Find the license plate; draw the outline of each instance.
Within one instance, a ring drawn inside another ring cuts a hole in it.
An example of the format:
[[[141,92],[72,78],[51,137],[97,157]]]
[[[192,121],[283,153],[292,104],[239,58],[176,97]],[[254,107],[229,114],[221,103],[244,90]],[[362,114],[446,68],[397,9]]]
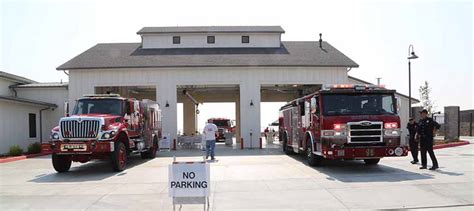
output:
[[[62,144],[61,147],[61,151],[71,151],[69,150],[76,151],[87,151],[87,145],[85,144]]]
[[[366,155],[370,157],[370,156],[374,156],[374,149],[368,149],[367,148]]]

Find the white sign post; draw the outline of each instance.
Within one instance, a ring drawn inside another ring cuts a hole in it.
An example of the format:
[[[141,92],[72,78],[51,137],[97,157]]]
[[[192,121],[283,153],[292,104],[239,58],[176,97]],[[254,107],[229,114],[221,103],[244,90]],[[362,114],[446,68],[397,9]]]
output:
[[[182,205],[183,204],[204,204],[204,210],[206,210],[206,203],[209,207],[210,181],[210,168],[209,164],[204,161],[196,162],[176,162],[176,158],[174,158],[173,164],[169,165],[169,182],[168,187],[169,191],[169,196],[173,198],[173,209],[175,209],[175,205],[178,204]]]

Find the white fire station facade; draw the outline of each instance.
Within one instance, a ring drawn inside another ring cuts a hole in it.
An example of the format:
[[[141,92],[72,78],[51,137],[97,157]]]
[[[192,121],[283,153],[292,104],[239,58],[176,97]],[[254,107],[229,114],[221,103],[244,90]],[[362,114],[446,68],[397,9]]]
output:
[[[74,100],[86,94],[114,92],[127,97],[144,98],[157,101],[162,107],[164,134],[169,134],[171,139],[177,137],[177,103],[183,103],[184,113],[184,133],[189,134],[196,132],[196,105],[185,93],[189,94],[200,103],[211,102],[236,102],[236,136],[244,138],[244,148],[259,146],[258,137],[261,128],[260,121],[260,102],[287,102],[299,96],[311,93],[328,84],[362,84],[367,82],[348,76],[349,69],[359,67],[356,63],[327,42],[321,40],[312,42],[304,41],[281,41],[281,35],[285,31],[279,26],[211,26],[209,27],[145,27],[136,33],[142,38],[140,43],[103,43],[95,45],[57,68],[69,73],[68,100],[73,106]],[[408,98],[399,94],[402,105],[401,113],[402,125],[405,125],[408,118]]]
[[[318,89],[323,85],[332,84],[351,83],[347,73],[351,68],[358,67],[356,63],[328,43],[320,40],[315,42],[281,41],[281,35],[285,31],[279,26],[211,26],[209,27],[145,27],[136,33],[141,37],[141,43],[116,43],[96,45],[57,68],[69,72],[69,101],[71,102],[85,94],[94,93],[118,92],[122,95],[155,100],[162,106],[164,134],[170,134],[171,138],[176,138],[177,130],[177,103],[182,102],[184,106],[184,131],[189,133],[196,132],[196,105],[184,96],[183,91],[190,92],[199,102],[235,102],[237,118],[237,138],[241,137],[245,140],[251,140],[251,134],[260,134],[260,102],[286,101]],[[254,135],[251,141],[244,141],[244,147],[255,147],[259,144]],[[408,117],[403,116],[403,125]]]

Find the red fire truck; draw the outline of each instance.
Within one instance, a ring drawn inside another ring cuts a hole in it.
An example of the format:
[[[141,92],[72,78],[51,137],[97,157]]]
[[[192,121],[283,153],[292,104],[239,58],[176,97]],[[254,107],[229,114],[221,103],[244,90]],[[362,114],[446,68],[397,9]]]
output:
[[[394,90],[389,90],[380,86],[356,85],[333,85],[314,93],[294,100],[285,105],[280,109],[279,128],[279,137],[282,142],[284,152],[288,154],[295,153],[305,153],[310,166],[319,166],[324,159],[359,160],[364,160],[366,164],[373,165],[377,164],[382,157],[401,156],[407,156],[408,151],[407,147],[401,144],[400,118],[397,113],[397,101]]]
[[[162,134],[161,127],[161,113],[159,105],[149,100],[145,100],[127,99],[115,94],[108,94],[104,95],[87,95],[77,101],[71,116],[68,113],[68,105],[66,102],[66,117],[61,118],[58,126],[52,129],[50,145],[52,152],[52,162],[54,169],[58,172],[65,172],[69,171],[72,161],[84,163],[94,159],[110,159],[114,171],[121,171],[125,169],[128,155],[135,153],[140,153],[143,159],[155,158],[158,148],[158,144]]]
[[[234,128],[232,125],[232,121],[230,119],[226,118],[211,118],[207,120],[210,121],[216,125],[218,129],[218,137],[216,137],[216,141],[223,140],[225,140],[225,138],[224,134],[227,133],[233,132]]]

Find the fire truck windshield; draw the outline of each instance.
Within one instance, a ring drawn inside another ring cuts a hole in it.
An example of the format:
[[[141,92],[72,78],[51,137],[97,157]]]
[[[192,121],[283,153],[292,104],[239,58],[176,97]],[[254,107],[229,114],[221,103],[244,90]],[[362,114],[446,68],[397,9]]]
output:
[[[396,114],[396,110],[394,96],[389,94],[365,94],[333,94],[323,95],[322,103],[323,105],[323,111],[324,115],[332,116],[341,115],[391,115]]]
[[[106,114],[117,115],[121,116],[123,113],[123,102],[122,100],[112,99],[82,99],[77,102],[77,103],[74,109],[73,114],[73,115],[90,114]]]
[[[213,120],[213,122],[216,126],[221,127],[229,127],[230,125],[230,121],[228,120]]]

